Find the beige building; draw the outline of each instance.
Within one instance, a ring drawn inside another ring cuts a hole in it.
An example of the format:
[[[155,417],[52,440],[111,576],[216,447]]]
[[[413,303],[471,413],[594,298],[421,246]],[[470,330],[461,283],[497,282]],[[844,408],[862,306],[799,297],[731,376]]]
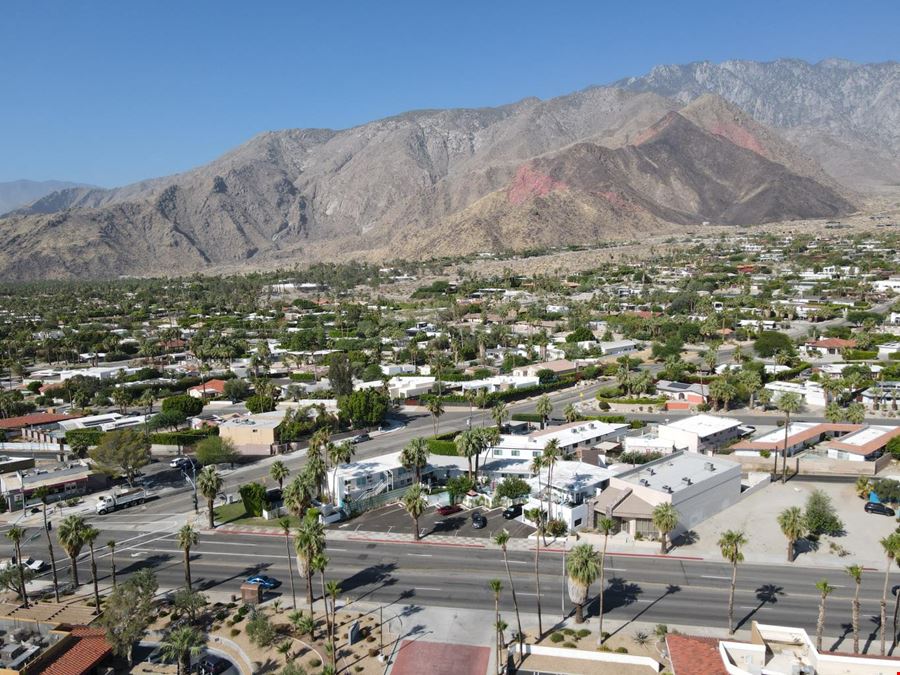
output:
[[[278,429],[283,421],[285,415],[284,411],[274,411],[229,419],[219,424],[219,437],[232,441],[239,452],[243,454],[269,454],[272,446],[278,442]]]

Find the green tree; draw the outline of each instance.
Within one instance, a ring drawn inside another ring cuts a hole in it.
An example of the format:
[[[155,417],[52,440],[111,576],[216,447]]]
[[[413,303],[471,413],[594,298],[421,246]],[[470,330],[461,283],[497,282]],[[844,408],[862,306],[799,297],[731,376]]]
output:
[[[541,417],[541,430],[545,427],[553,411],[553,405],[548,395],[544,394],[538,400],[536,406],[536,413]]]
[[[853,635],[853,653],[859,654],[859,632],[860,604],[859,597],[863,570],[862,566],[854,564],[845,568],[845,571],[854,583],[854,594],[851,605],[851,623]]]
[[[332,390],[339,399],[352,393],[353,389],[352,376],[352,367],[346,355],[342,353],[331,354],[328,375]]]
[[[234,464],[238,457],[238,453],[232,440],[215,435],[211,435],[199,441],[195,446],[195,457],[204,467],[219,464]]]
[[[801,398],[798,394],[791,392],[786,392],[781,394],[777,400],[777,408],[785,414],[784,432],[784,442],[782,450],[782,474],[781,481],[783,485],[786,481],[789,431],[791,415],[798,413],[803,409],[803,402]]]
[[[841,533],[845,527],[840,519],[829,495],[820,489],[815,489],[808,495],[805,506],[804,517],[806,529],[812,534],[818,535],[825,534],[835,535]]]
[[[209,524],[210,530],[215,528],[214,500],[222,489],[224,483],[223,480],[213,466],[206,466],[201,471],[197,478],[197,488],[200,493],[207,501]]]
[[[252,643],[264,649],[272,645],[277,637],[277,632],[269,618],[264,612],[254,608],[251,612],[251,616],[247,623],[246,629],[247,635]]]
[[[835,587],[829,584],[827,579],[820,579],[815,585],[820,594],[820,599],[816,632],[816,648],[820,653],[822,649],[822,638],[824,629],[826,610],[826,602],[827,596],[835,590]]]
[[[547,479],[546,486],[548,510],[548,516],[551,521],[553,517],[552,506],[553,502],[552,498],[553,470],[561,455],[558,438],[551,438],[544,446],[541,457],[541,467],[547,469]]]
[[[225,397],[229,400],[234,401],[240,401],[245,399],[248,397],[250,389],[248,384],[246,381],[239,378],[233,378],[226,381],[223,388]]]
[[[762,331],[758,336],[754,342],[754,349],[758,356],[762,358],[768,358],[773,356],[779,352],[784,352],[789,353],[793,351],[794,347],[792,340],[787,334],[775,331]]]
[[[341,417],[350,421],[355,428],[380,426],[388,412],[389,406],[388,398],[381,389],[373,388],[368,388],[356,391],[342,397],[338,398],[338,406]]]
[[[523,479],[515,476],[508,476],[502,480],[495,490],[495,496],[512,500],[517,500],[528,495],[531,490],[530,485]]]
[[[825,412],[825,417],[829,422],[834,423],[842,422],[845,418],[845,410],[836,402],[832,401],[826,405]]]
[[[186,524],[178,531],[176,539],[178,547],[183,551],[185,572],[185,587],[188,591],[192,590],[190,559],[191,549],[196,546],[199,540],[199,534],[190,524]]]
[[[77,590],[79,583],[77,564],[77,558],[81,551],[85,543],[84,536],[87,525],[83,517],[75,514],[68,516],[61,521],[57,531],[57,538],[59,543],[70,559],[71,581],[72,579],[73,588]]]
[[[413,470],[415,474],[415,481],[417,484],[421,482],[421,471],[428,463],[430,451],[426,438],[416,437],[409,441],[402,450],[400,456],[401,465],[407,470]]]
[[[278,483],[279,489],[283,489],[284,480],[289,476],[290,472],[286,464],[282,460],[277,460],[270,466],[269,475],[274,481]]]
[[[507,404],[501,401],[499,401],[493,405],[491,409],[491,416],[496,426],[498,431],[502,432],[505,423],[509,418],[510,415]]]
[[[312,575],[313,568],[312,563],[315,557],[324,551],[326,545],[324,527],[320,521],[318,509],[308,509],[305,513],[295,534],[294,543],[299,567],[306,580],[307,590],[307,602],[311,613],[313,612]]]
[[[414,538],[417,542],[420,538],[419,519],[427,507],[427,502],[421,485],[417,483],[411,486],[403,496],[402,501],[404,508],[413,520],[414,524]]]
[[[744,560],[742,549],[747,542],[746,538],[741,531],[728,530],[722,534],[718,542],[721,554],[732,566],[732,572],[729,595],[728,608],[728,627],[729,635],[733,635],[735,629],[734,624],[734,597],[736,586],[736,582],[737,568],[738,564]]]
[[[192,626],[182,626],[172,630],[166,635],[161,644],[162,652],[166,657],[176,661],[178,675],[190,672],[192,658],[198,656],[202,651],[208,639],[205,633]]]
[[[187,588],[183,588],[175,592],[172,602],[173,606],[173,616],[178,617],[185,617],[192,623],[197,621],[201,613],[206,607],[209,601],[205,594]]]
[[[28,609],[30,605],[28,599],[26,589],[25,568],[23,563],[21,546],[25,531],[17,525],[13,525],[6,533],[6,536],[13,544],[15,552],[15,558],[18,577],[19,582],[18,589],[19,596],[24,608]]]
[[[596,551],[591,544],[582,543],[575,546],[566,557],[566,566],[568,585],[568,595],[576,607],[576,623],[584,623],[583,609],[589,594],[589,589],[600,574],[600,563]]]
[[[150,444],[145,434],[130,428],[107,432],[97,446],[90,451],[90,457],[101,471],[113,474],[119,474],[124,475],[130,486],[141,468],[149,464],[151,460],[150,451]]]
[[[94,596],[95,607],[94,614],[100,614],[100,601],[98,579],[97,569],[95,555],[95,543],[100,533],[98,529],[91,525],[85,525],[82,535],[83,542],[88,545],[89,549],[91,572]]]
[[[659,531],[660,535],[661,553],[664,554],[667,552],[668,535],[677,527],[679,516],[677,511],[670,502],[662,502],[655,507],[652,512],[651,517],[654,526]]]
[[[565,407],[564,412],[564,416],[567,423],[572,423],[578,420],[580,416],[577,410],[574,405],[571,403]]]
[[[806,530],[807,523],[802,511],[799,507],[794,506],[784,509],[777,517],[777,521],[788,542],[787,559],[789,563],[794,561],[795,555],[796,542],[803,537]]]
[[[193,417],[200,414],[203,409],[203,401],[186,394],[180,394],[163,399],[161,407],[162,412],[176,412],[187,418]]]
[[[151,622],[156,618],[157,613],[153,603],[158,587],[156,577],[152,570],[145,568],[134,573],[123,583],[115,587],[107,600],[99,623],[106,630],[106,637],[113,649],[114,653],[127,660],[131,665],[133,647],[143,636]]]
[[[864,405],[858,402],[849,404],[846,410],[846,418],[849,423],[854,424],[864,424],[866,413]]]
[[[258,414],[266,412],[273,412],[276,408],[276,402],[275,398],[271,396],[266,396],[258,393],[248,397],[245,401],[245,405],[252,414]]]
[[[426,408],[432,417],[433,425],[433,432],[436,437],[438,433],[439,418],[445,413],[442,398],[438,396],[434,396],[427,399],[426,404]]]

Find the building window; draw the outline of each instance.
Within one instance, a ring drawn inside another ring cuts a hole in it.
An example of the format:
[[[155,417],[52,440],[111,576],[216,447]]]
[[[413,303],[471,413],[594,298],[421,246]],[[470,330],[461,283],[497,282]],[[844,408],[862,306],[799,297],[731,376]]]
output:
[[[521,453],[517,450],[511,450],[510,452],[510,456],[513,457],[518,457],[520,454]]]
[[[582,519],[580,518],[573,520],[573,528],[576,527],[580,526],[582,523]]]

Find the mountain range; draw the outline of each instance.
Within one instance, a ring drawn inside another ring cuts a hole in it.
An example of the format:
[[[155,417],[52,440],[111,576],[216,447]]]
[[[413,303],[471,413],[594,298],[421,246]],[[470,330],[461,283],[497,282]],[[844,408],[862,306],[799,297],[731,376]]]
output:
[[[91,186],[70,182],[54,180],[43,181],[21,180],[6,182],[0,182],[0,215],[27,205],[52,193],[72,188],[91,188]]]
[[[890,190],[900,183],[900,64],[808,63],[786,60],[765,63],[739,61],[658,67],[646,75],[544,101],[532,98],[496,108],[414,111],[344,130],[298,129],[263,133],[209,164],[184,173],[109,190],[74,187],[52,192],[0,219],[0,277],[24,278],[192,273],[221,267],[326,259],[422,257],[600,241],[704,223],[738,225],[787,220],[838,217],[857,211],[866,193]]]

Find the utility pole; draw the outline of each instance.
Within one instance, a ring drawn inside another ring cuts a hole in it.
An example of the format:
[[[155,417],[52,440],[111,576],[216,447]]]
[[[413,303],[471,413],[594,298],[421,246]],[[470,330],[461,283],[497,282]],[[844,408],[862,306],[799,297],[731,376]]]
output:
[[[563,546],[562,571],[561,579],[562,577],[561,596],[561,620],[565,621],[566,614],[565,609],[566,574],[566,541],[564,541]]]

